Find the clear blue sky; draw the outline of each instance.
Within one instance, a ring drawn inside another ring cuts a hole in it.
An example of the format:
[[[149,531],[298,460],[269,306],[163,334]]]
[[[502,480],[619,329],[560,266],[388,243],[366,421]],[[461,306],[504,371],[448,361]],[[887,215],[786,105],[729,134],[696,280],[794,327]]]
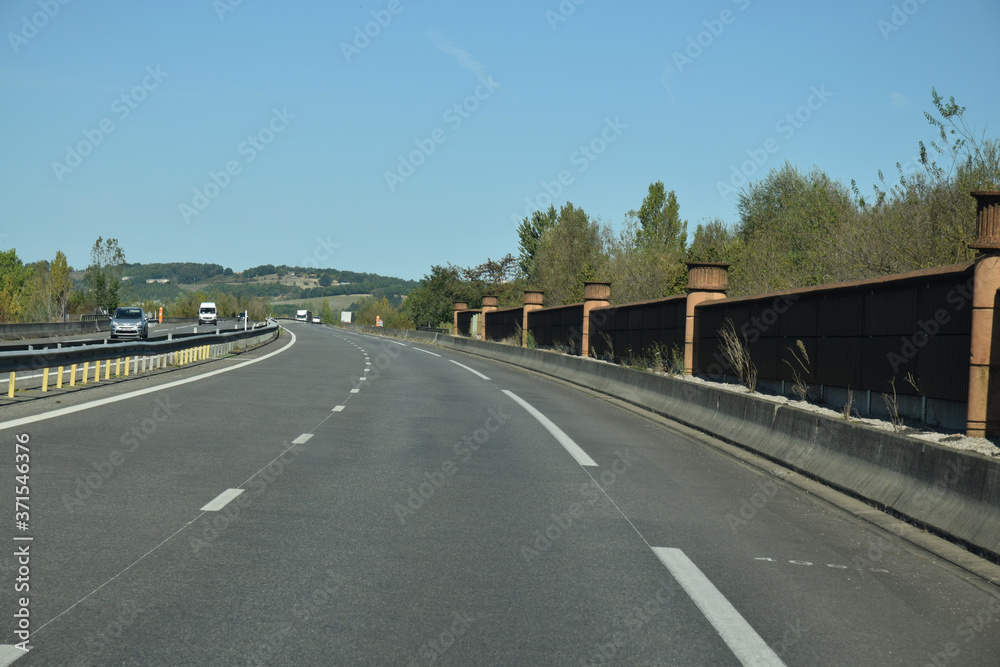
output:
[[[736,222],[735,196],[719,189],[745,161],[757,156],[755,179],[786,161],[865,186],[917,155],[917,141],[935,138],[922,113],[930,108],[930,88],[957,99],[981,131],[1000,111],[1000,4],[994,0],[942,0],[807,2],[745,0],[687,3],[551,0],[469,3],[418,0],[280,3],[256,0],[181,0],[173,2],[6,0],[0,5],[2,122],[0,247],[14,247],[25,262],[52,258],[59,249],[81,270],[97,236],[118,238],[130,262],[218,262],[237,271],[263,263],[325,266],[419,279],[435,264],[471,265],[518,250],[514,223],[534,202],[547,206],[548,188],[602,220],[618,227],[656,179],[675,191],[689,226],[713,217]]]

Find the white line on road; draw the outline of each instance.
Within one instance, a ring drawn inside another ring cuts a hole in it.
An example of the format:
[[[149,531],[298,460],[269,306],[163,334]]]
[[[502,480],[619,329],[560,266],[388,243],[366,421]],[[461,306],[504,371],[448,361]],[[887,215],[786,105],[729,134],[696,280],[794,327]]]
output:
[[[340,412],[344,410],[346,406],[342,405],[337,405],[339,406],[335,406],[332,410],[332,412]]]
[[[350,390],[350,393],[354,394],[359,393],[360,389],[359,388],[355,388]]]
[[[0,667],[5,667],[28,653],[26,651],[19,649],[12,645],[0,645]]]
[[[523,408],[545,427],[556,439],[573,457],[581,466],[599,466],[596,462],[566,434],[556,425],[544,415],[528,403],[509,390],[503,390],[503,393],[519,404]]]
[[[423,352],[430,355],[437,357],[441,357],[441,355],[419,348],[412,348],[412,349]]]
[[[653,547],[653,551],[695,603],[743,665],[766,666],[784,666],[783,662],[712,583],[682,551],[675,548]]]
[[[481,373],[477,371],[454,360],[449,360],[454,364],[476,375],[485,380],[490,380],[490,378]]]
[[[202,511],[208,511],[215,512],[220,510],[223,508],[239,495],[243,493],[244,489],[228,489],[221,493],[214,499],[199,509]]]
[[[386,342],[390,342],[404,347],[408,347],[408,346],[404,344],[397,341],[390,340]]]
[[[304,444],[314,436],[310,433],[306,433],[301,435],[291,442],[294,444]]]
[[[249,365],[261,362],[285,351],[295,344],[297,339],[294,333],[289,331],[291,339],[286,345],[279,349],[255,359],[250,360],[228,367],[187,378],[143,389],[54,410],[37,415],[0,422],[0,430],[5,430],[97,407],[164,390],[242,368]]]

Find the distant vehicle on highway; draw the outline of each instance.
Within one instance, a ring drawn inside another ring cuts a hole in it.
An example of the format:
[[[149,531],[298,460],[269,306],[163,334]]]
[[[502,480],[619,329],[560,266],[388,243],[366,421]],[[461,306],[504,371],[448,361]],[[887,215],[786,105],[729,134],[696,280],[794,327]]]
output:
[[[238,313],[237,317],[238,323],[243,323],[247,318],[247,311],[242,311]]]
[[[315,323],[321,323],[321,318],[319,317],[314,316],[312,319],[312,322]]]
[[[308,310],[297,310],[295,319],[298,321],[311,322],[313,318],[311,312]]]
[[[218,314],[215,302],[202,302],[199,309],[198,324],[214,325],[218,325]]]
[[[148,335],[148,321],[142,309],[138,307],[118,307],[111,320],[110,339],[126,338],[146,339]]]

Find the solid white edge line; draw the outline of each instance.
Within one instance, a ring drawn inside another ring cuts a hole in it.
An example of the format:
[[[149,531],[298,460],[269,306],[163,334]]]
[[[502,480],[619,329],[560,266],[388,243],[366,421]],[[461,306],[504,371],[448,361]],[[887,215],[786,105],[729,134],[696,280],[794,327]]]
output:
[[[6,667],[29,652],[20,649],[13,645],[2,644],[4,645],[0,645],[0,667]]]
[[[452,363],[472,373],[485,380],[490,380],[490,378],[479,372],[454,360],[448,360]]]
[[[539,422],[542,426],[546,428],[576,461],[583,466],[597,467],[598,465],[592,458],[555,424],[544,415],[531,405],[509,390],[501,391],[517,403]]]
[[[436,353],[425,350],[421,348],[413,347],[412,349],[423,352],[430,355],[437,357],[441,357],[441,355]]]
[[[160,391],[228,372],[263,361],[285,351],[296,343],[297,338],[294,333],[286,329],[292,338],[284,347],[256,359],[246,361],[230,367],[216,370],[188,378],[171,382],[165,384],[134,391],[81,404],[58,409],[37,415],[0,422],[0,430],[5,430],[74,413]]]
[[[223,508],[239,495],[243,493],[244,489],[233,489],[232,488],[224,491],[211,501],[199,509],[202,511],[209,511],[213,512],[221,510]]]
[[[681,550],[675,548],[653,547],[653,551],[695,603],[743,665],[766,666],[780,667],[785,664],[713,584]]]
[[[292,441],[292,444],[304,444],[314,436],[310,433],[306,433],[301,435]]]

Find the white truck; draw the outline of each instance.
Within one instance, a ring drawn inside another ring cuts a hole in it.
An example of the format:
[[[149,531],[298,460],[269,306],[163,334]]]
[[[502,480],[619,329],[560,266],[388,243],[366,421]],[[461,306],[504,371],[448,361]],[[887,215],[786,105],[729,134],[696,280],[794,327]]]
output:
[[[218,325],[218,314],[216,304],[215,302],[202,302],[199,307],[198,324],[201,325]]]
[[[297,310],[295,319],[298,321],[311,322],[311,315],[310,311],[302,309],[304,310]]]

